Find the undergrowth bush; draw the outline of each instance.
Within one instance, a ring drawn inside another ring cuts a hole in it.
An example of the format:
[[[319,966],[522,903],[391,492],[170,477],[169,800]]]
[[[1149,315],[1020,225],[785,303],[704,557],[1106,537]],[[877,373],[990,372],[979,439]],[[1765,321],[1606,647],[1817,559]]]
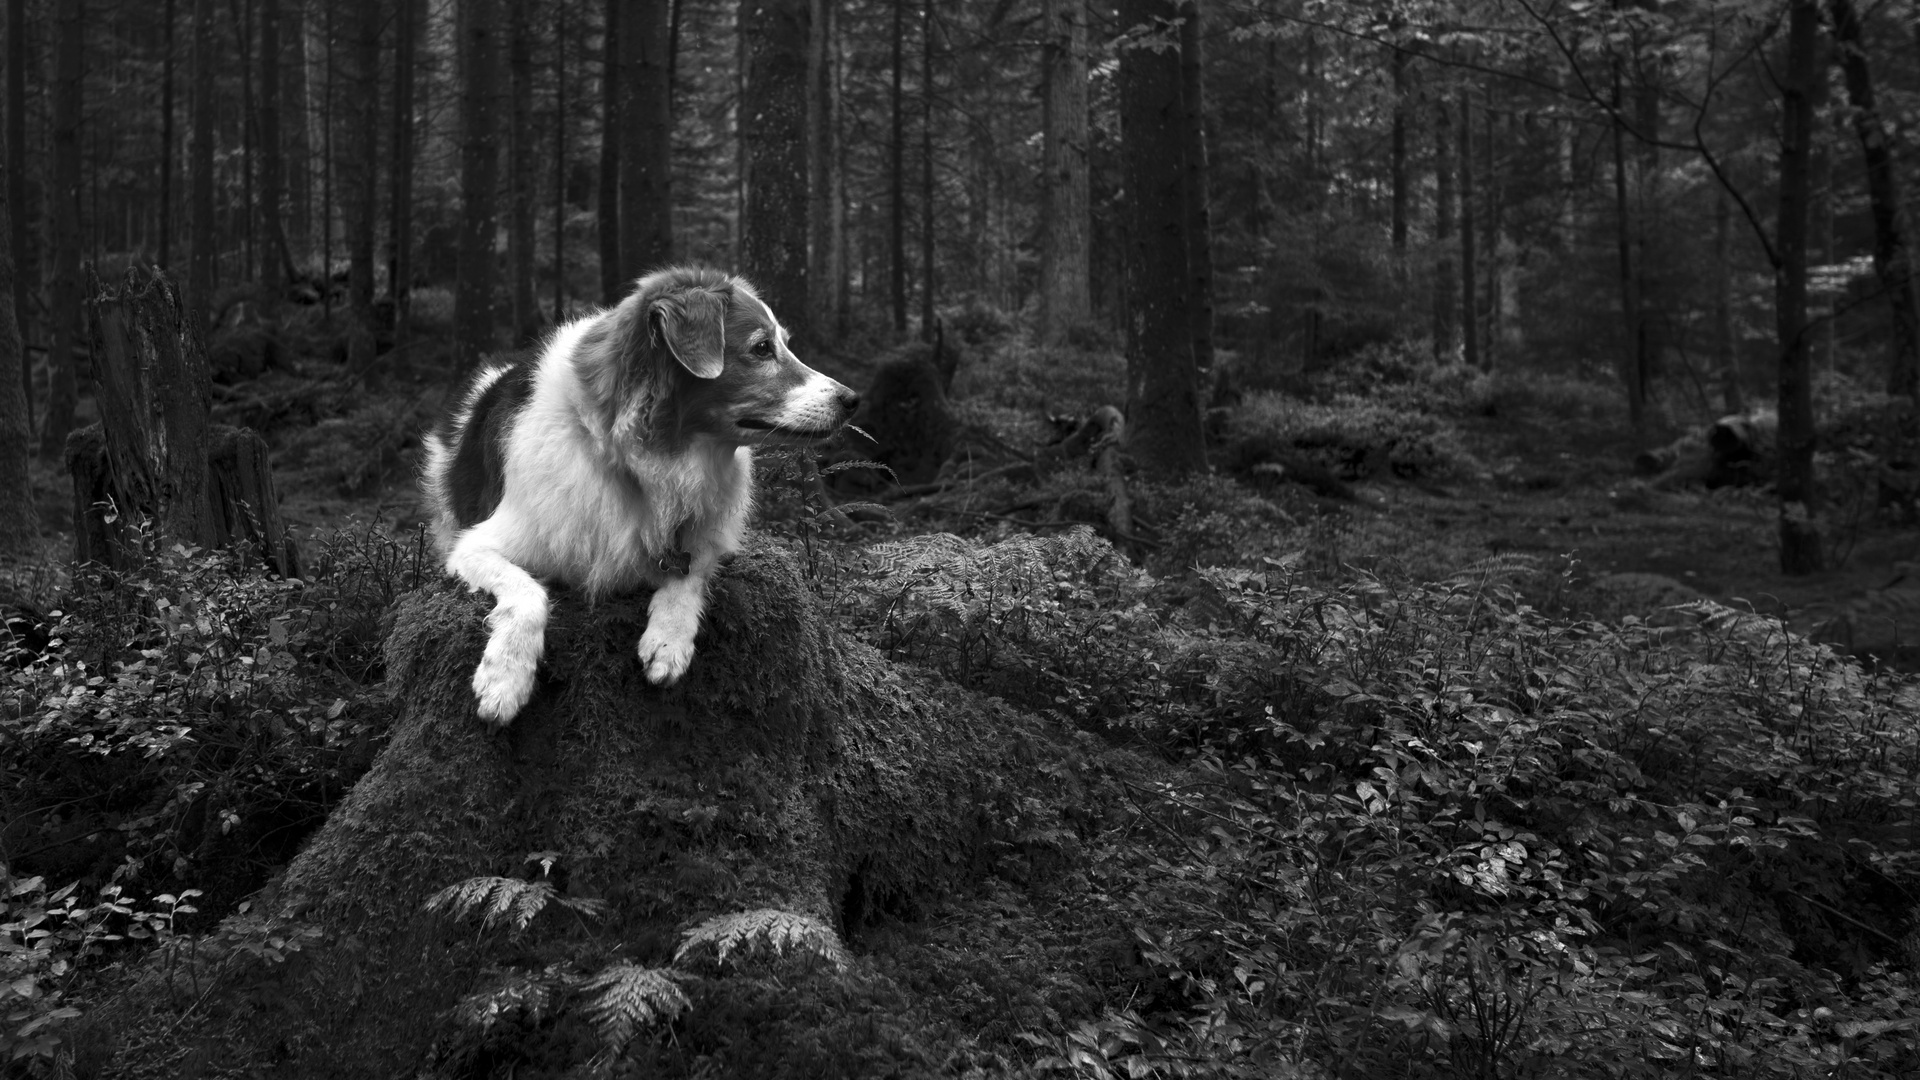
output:
[[[1553,622],[1484,582],[1389,588],[1373,578],[1328,588],[1277,567],[1205,571],[1222,615],[1140,676],[1206,687],[1206,708],[1144,710],[1129,719],[1144,737],[1184,752],[1186,775],[1137,795],[1132,826],[1100,846],[1093,891],[1110,900],[1105,916],[1136,942],[1138,973],[1105,1016],[1057,1032],[1030,1032],[1042,1071],[1089,1076],[1722,1076],[1909,1076],[1917,1069],[1914,958],[1899,945],[1920,892],[1920,856],[1905,825],[1920,794],[1920,695],[1911,681],[1871,675],[1765,620],[1700,603],[1685,628]]]
[[[1434,413],[1369,396],[1340,393],[1323,403],[1303,401],[1276,391],[1252,395],[1230,416],[1231,430],[1239,438],[1267,438],[1290,444],[1320,464],[1349,479],[1391,474],[1403,477],[1441,477],[1473,474],[1483,471],[1451,422]]]
[[[1868,672],[1764,619],[1701,601],[1673,608],[1659,624],[1552,619],[1523,601],[1498,566],[1416,586],[1358,574],[1336,584],[1307,575],[1302,556],[1200,570],[1205,592],[1172,612],[1154,602],[1162,587],[1086,531],[984,544],[948,536],[878,544],[848,570],[842,616],[893,655],[1171,757],[1180,768],[1162,780],[1107,778],[1129,791],[1116,826],[1091,813],[1064,843],[1091,864],[1076,908],[1061,916],[1131,944],[1131,962],[1104,974],[1107,1010],[1024,1032],[1040,1075],[1410,1077],[1910,1076],[1920,1069],[1916,929],[1920,922],[1920,854],[1908,823],[1920,801],[1920,688],[1909,678]]]
[[[310,553],[311,577],[293,581],[265,573],[245,550],[205,551],[147,540],[143,559],[130,569],[81,568],[49,616],[53,640],[44,654],[7,673],[0,689],[0,731],[8,745],[1,809],[8,873],[91,889],[110,885],[130,896],[195,888],[206,894],[187,927],[209,925],[283,862],[369,763],[385,722],[382,699],[368,688],[381,677],[382,616],[390,602],[420,578],[422,547],[368,525],[336,534]]]

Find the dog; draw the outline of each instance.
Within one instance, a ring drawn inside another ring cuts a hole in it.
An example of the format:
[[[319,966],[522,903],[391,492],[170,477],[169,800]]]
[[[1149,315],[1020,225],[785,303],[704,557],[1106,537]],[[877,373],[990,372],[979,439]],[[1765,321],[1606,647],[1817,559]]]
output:
[[[543,649],[549,602],[545,582],[559,582],[596,596],[648,584],[655,588],[637,654],[650,683],[670,686],[687,673],[710,578],[740,548],[753,497],[752,447],[818,445],[842,428],[858,407],[858,394],[798,361],[788,346],[788,333],[746,280],[707,268],[675,267],[648,274],[619,305],[559,327],[531,359],[484,366],[473,374],[425,442],[421,486],[430,510],[435,545],[450,575],[495,597],[486,648],[471,681],[481,720],[497,728],[508,724],[529,700]]]

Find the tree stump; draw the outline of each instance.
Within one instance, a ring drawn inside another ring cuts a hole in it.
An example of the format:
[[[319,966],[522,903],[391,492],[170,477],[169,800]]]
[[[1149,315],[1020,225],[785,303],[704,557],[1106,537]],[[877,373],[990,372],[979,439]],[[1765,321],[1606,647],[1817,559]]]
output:
[[[888,466],[898,484],[911,485],[931,481],[953,452],[958,426],[945,392],[943,375],[931,360],[911,353],[885,362],[877,369],[852,424],[873,438],[870,447],[856,440],[852,457],[876,460]],[[850,470],[836,475],[836,486],[844,490],[869,490],[886,485],[886,479],[864,470]]]
[[[212,425],[210,418],[211,383],[205,345],[172,280],[155,268],[132,266],[118,287],[106,289],[89,272],[87,318],[101,423],[70,435],[65,460],[73,480],[75,559],[120,567],[136,556],[132,532],[137,523],[148,520],[157,538],[208,548],[251,540],[268,563],[285,576],[297,575],[297,552],[282,520],[264,443],[255,432]]]
[[[475,717],[469,679],[485,644],[488,601],[444,580],[402,601],[386,651],[396,720],[389,746],[279,880],[199,948],[195,979],[154,959],[119,1000],[88,1019],[86,1073],[171,1076],[189,1060],[207,1075],[342,1076],[489,1075],[489,1063],[516,1061],[521,1075],[571,1075],[603,1050],[580,1002],[557,992],[543,1017],[514,1013],[484,1032],[460,1024],[456,1004],[505,981],[601,971],[615,961],[668,966],[679,930],[712,916],[771,907],[813,917],[849,936],[883,913],[904,914],[990,871],[994,857],[1042,804],[1059,808],[1067,795],[1041,765],[1061,758],[1056,733],[1037,719],[885,659],[824,623],[790,556],[757,540],[715,583],[699,654],[685,682],[670,691],[649,686],[633,652],[646,620],[646,595],[596,603],[559,590],[547,635],[547,658],[535,698],[504,734],[492,735]],[[691,1003],[669,1039],[641,1037],[627,1051],[645,1075],[871,1076],[925,1073],[941,1059],[912,1019],[924,1005],[877,965],[857,962],[843,972],[830,965],[704,970],[681,981]],[[567,898],[604,901],[610,912],[594,923],[552,905],[523,932],[478,932],[421,911],[435,891],[479,875],[530,876],[562,885]],[[246,956],[247,941],[307,937],[311,943],[279,964]]]

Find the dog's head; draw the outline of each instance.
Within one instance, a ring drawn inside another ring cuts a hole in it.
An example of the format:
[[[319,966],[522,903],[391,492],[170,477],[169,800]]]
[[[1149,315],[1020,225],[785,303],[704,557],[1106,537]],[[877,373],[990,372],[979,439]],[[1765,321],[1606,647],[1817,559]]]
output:
[[[646,275],[627,298],[586,334],[572,358],[578,375],[602,409],[608,434],[618,443],[666,451],[682,449],[698,436],[733,444],[807,445],[832,437],[849,419],[860,401],[856,392],[801,363],[789,348],[787,331],[746,281],[710,269],[674,268]]]

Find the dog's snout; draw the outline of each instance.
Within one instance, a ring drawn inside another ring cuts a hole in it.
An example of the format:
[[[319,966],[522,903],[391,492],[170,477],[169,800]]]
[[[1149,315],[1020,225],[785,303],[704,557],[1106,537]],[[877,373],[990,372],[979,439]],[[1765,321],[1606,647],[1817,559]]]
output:
[[[836,392],[836,402],[844,413],[850,415],[857,410],[861,399],[859,393],[843,386]]]

